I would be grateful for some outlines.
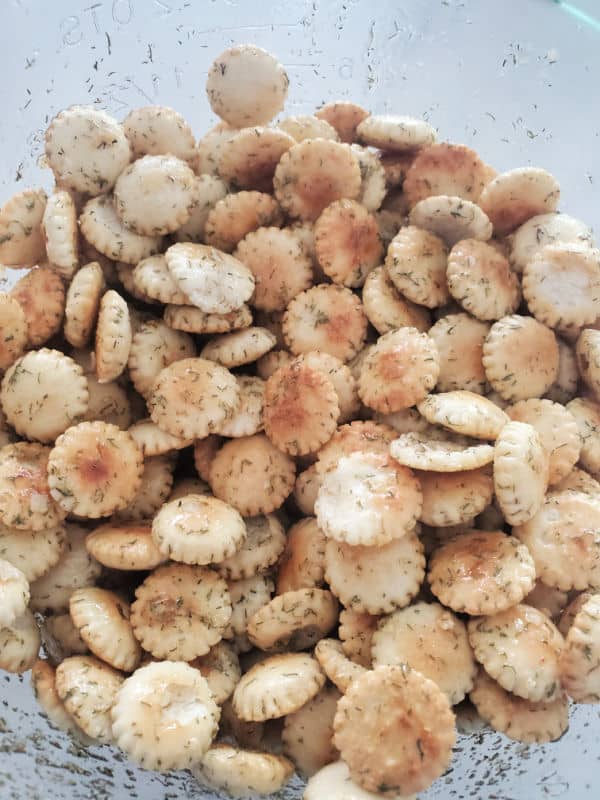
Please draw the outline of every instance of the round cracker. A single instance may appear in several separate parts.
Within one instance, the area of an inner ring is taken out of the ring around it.
[[[559,676],[559,656],[564,644],[563,638],[558,629],[544,613],[526,604],[519,604],[501,612],[469,621],[469,639],[476,658],[486,671],[493,678],[506,690],[520,697],[535,702],[556,700],[562,693]]]
[[[529,520],[538,512],[544,500],[548,483],[549,467],[549,456],[535,428],[527,423],[512,421],[503,427],[497,438],[494,455],[494,488],[497,501],[507,522],[511,525],[519,525]]]
[[[568,728],[569,707],[567,696],[563,695],[552,701],[535,703],[525,700],[505,691],[481,669],[473,690],[469,695],[480,716],[489,723],[493,729],[505,734],[508,738],[529,744],[535,743],[541,744],[559,739]]]
[[[430,424],[442,426],[456,433],[482,440],[495,440],[504,426],[509,420],[508,416],[496,405],[489,400],[473,392],[457,391],[429,395],[417,405],[419,412]]]
[[[521,300],[521,295],[518,277],[511,269],[508,260],[492,246],[487,243],[468,238],[455,244],[448,257],[447,278],[449,293],[470,313],[480,320],[496,320],[515,312]]]
[[[312,115],[298,115],[300,116],[285,117],[278,122],[278,127],[290,135],[297,142],[307,139],[321,138],[336,141],[340,140],[336,129],[327,121]]]
[[[565,406],[575,419],[578,428],[581,446],[580,455],[580,463],[583,468],[593,474],[600,472],[600,404],[587,397],[576,397]]]
[[[381,206],[387,191],[385,171],[377,154],[373,151],[354,143],[351,148],[358,160],[361,173],[361,186],[357,201],[370,212],[377,211]]]
[[[235,690],[233,698],[233,707],[236,714],[240,719],[248,721],[260,721],[279,718],[298,710],[322,689],[326,679],[317,661],[306,653],[287,653],[272,656],[255,665],[243,675]]]
[[[77,215],[76,206],[69,192],[62,190],[55,190],[53,194],[48,198],[42,222],[42,229],[46,245],[46,251],[48,259],[59,274],[67,280],[71,278],[79,265],[79,257]]]
[[[193,444],[193,438],[188,439],[170,434],[160,429],[150,418],[138,420],[129,429],[129,433],[140,449],[144,457],[156,456],[185,448]]]
[[[533,216],[555,211],[560,198],[560,188],[557,181],[550,173],[543,169],[527,167],[510,170],[499,175],[489,182],[481,193],[479,204],[492,223],[497,236],[506,235]]]
[[[332,724],[340,694],[335,687],[325,687],[322,691],[295,713],[286,717],[282,732],[282,740],[285,753],[292,758],[300,774],[310,776],[339,756],[332,742],[333,731]]]
[[[131,380],[136,390],[145,398],[150,397],[156,378],[163,369],[173,363],[184,358],[193,358],[196,354],[196,347],[191,337],[185,333],[173,330],[161,321],[152,319],[142,324],[132,339],[128,360],[128,369]]]
[[[208,314],[193,306],[187,305],[168,305],[164,312],[164,321],[171,328],[189,333],[206,334],[214,334],[225,333],[247,327],[252,324],[252,314],[248,305],[244,304],[235,311],[223,314]]]
[[[493,324],[483,344],[483,362],[487,379],[492,387],[503,399],[513,402],[534,397],[541,397],[553,384],[558,374],[559,358],[558,346],[554,332],[533,318],[517,315],[512,315],[503,318]]]
[[[425,560],[423,546],[415,530],[386,544],[372,547],[348,544],[330,539],[327,543],[325,553],[325,578],[331,590],[345,607],[361,613],[382,614],[407,606],[419,591],[425,575]]]
[[[165,503],[152,521],[152,537],[162,554],[172,560],[189,564],[205,565],[219,562],[232,555],[239,549],[246,537],[246,527],[239,513],[218,498],[197,494],[191,494]]]
[[[382,455],[387,455],[389,451],[389,445],[396,437],[394,429],[385,424],[382,424],[368,420],[355,420],[354,422],[340,426],[329,442],[320,449],[316,466],[317,472],[321,478],[328,470],[335,468],[340,458],[358,452]]]
[[[323,372],[313,368],[304,360],[295,360],[290,365],[281,367],[266,381],[263,414],[263,420],[266,434],[277,447],[292,455],[304,455],[311,452],[316,452],[331,436],[335,431],[340,412],[338,398],[333,384]]]
[[[236,377],[239,386],[240,402],[238,407],[232,418],[227,420],[219,426],[219,433],[223,436],[233,438],[240,438],[253,435],[263,430],[263,414],[265,383],[260,377],[241,375]]]
[[[407,226],[400,229],[389,245],[385,262],[386,270],[396,289],[412,301],[432,308],[443,305],[450,299],[446,279],[448,249],[442,238],[428,231],[412,226]]]
[[[228,194],[217,202],[209,212],[206,220],[205,233],[205,242],[225,252],[231,252],[246,235],[257,228],[281,225],[282,220],[281,210],[276,200],[270,195],[262,192],[252,191],[243,191],[233,194]]]
[[[251,189],[266,192],[273,192],[273,180],[276,168],[281,158],[295,143],[294,138],[279,128],[249,127],[233,133],[221,147],[218,163],[218,174],[236,188]]]
[[[514,537],[498,531],[482,531],[472,530],[454,537],[434,551],[429,562],[428,580],[432,592],[442,603],[457,612],[473,615],[492,614],[502,611],[522,601],[535,585],[536,568],[527,547]]]
[[[20,278],[9,292],[18,302],[24,313],[27,326],[27,333],[29,345],[36,347],[43,344],[59,331],[61,326],[65,307],[65,292],[63,284],[58,274],[46,267],[35,267]]]
[[[359,123],[368,117],[369,113],[362,107],[350,101],[336,101],[327,103],[315,111],[315,116],[328,122],[337,132],[342,142],[351,143],[356,140],[356,129]]]
[[[46,255],[45,242],[41,226],[46,205],[47,197],[45,192],[41,189],[28,189],[14,195],[0,208],[0,263],[9,267],[31,267],[43,261]]]
[[[455,196],[439,195],[426,198],[418,202],[410,211],[409,218],[411,225],[426,229],[439,236],[451,247],[462,239],[474,239],[484,241],[490,240],[492,233],[492,223],[482,209],[474,203]]]
[[[88,343],[97,318],[101,298],[105,285],[104,277],[101,266],[96,262],[91,262],[80,269],[75,273],[67,291],[65,307],[64,337],[74,347],[83,347]]]
[[[165,368],[158,374],[148,400],[148,407],[152,420],[167,433],[187,439],[204,437],[215,430],[220,424],[236,412],[239,402],[239,387],[233,375],[225,368],[211,361],[200,358],[186,358],[174,362]]]
[[[196,151],[196,156],[194,162],[194,169],[198,175],[205,175],[218,176],[218,165],[222,149],[227,142],[235,133],[236,129],[231,127],[225,122],[221,121],[208,130],[198,141]]]
[[[434,128],[424,120],[408,116],[390,115],[375,115],[371,114],[362,121],[357,127],[356,134],[361,143],[386,150],[399,151],[411,151],[432,144],[437,137]]]
[[[573,589],[583,590],[600,584],[600,542],[595,532],[600,524],[600,507],[595,496],[576,491],[569,490],[549,495],[536,515],[525,523],[514,527],[513,532],[529,549],[534,560],[538,578],[548,585],[566,591]]]
[[[427,335],[419,332],[416,328],[404,327],[381,336],[374,347],[366,357],[361,370],[358,387],[359,395],[364,404],[382,413],[389,413],[413,406],[425,397],[435,386],[439,372],[439,358],[435,344]]]
[[[0,524],[0,559],[10,563],[22,572],[27,582],[31,583],[45,574],[59,561],[66,545],[65,527],[60,526],[42,531],[36,531],[16,529]]]
[[[338,424],[347,422],[357,414],[360,407],[360,402],[358,398],[356,381],[348,366],[330,354],[321,352],[311,352],[298,357],[297,361],[319,371],[331,381],[337,396],[339,408]]]
[[[285,532],[282,525],[274,514],[252,516],[246,518],[247,535],[236,551],[216,565],[217,570],[225,579],[237,581],[253,577],[258,574],[262,574],[277,562],[285,546]]]
[[[57,440],[48,458],[48,484],[53,498],[62,509],[83,517],[96,518],[108,515],[128,505],[134,498],[141,485],[143,462],[141,451],[131,436],[113,425],[101,422],[83,422],[68,428]]]
[[[424,790],[438,777],[444,773],[450,762],[456,737],[454,716],[446,697],[435,683],[404,663],[402,666],[379,666],[357,678],[339,702],[334,722],[334,742],[348,766],[352,779],[368,791],[378,792],[388,797]]]
[[[328,284],[319,284],[296,296],[289,304],[282,321],[283,333],[290,350],[297,355],[316,350],[323,351],[337,357],[343,362],[347,362],[359,352],[365,341],[368,321],[359,298],[347,288]]]
[[[443,195],[456,196],[476,203],[484,187],[489,180],[489,168],[480,158],[476,152],[464,145],[445,142],[440,142],[420,149],[407,171],[403,184],[403,189],[411,206],[430,196]]]
[[[80,366],[70,358],[59,351],[43,348],[28,353],[16,361],[7,371],[2,381],[0,395],[3,410],[9,422],[18,433],[25,438],[46,443],[52,442],[71,425],[81,420],[87,412],[89,396],[87,381]]]
[[[507,408],[506,412],[511,419],[521,422],[530,424],[538,433],[542,445],[548,454],[549,458],[549,484],[554,486],[569,475],[579,458],[581,447],[577,423],[570,411],[559,404],[546,399],[532,399],[521,401]]]
[[[22,530],[45,530],[54,528],[62,522],[67,513],[54,501],[49,487],[47,471],[50,449],[39,444],[18,442],[4,446],[0,451],[0,518],[5,525]]]
[[[347,657],[356,663],[368,669],[372,666],[372,658],[371,654],[373,633],[377,630],[378,623],[381,618],[377,615],[371,615],[344,608],[340,613],[339,637],[342,643],[343,650]]]
[[[399,610],[381,620],[373,634],[372,643],[373,666],[385,665],[400,666],[406,664],[437,684],[453,706],[462,701],[465,696],[472,688],[477,669],[465,624],[450,611],[437,603],[417,602],[407,608]]]
[[[110,711],[124,678],[121,674],[95,657],[89,656],[72,656],[62,661],[56,669],[55,680],[56,691],[66,710],[80,728],[95,741],[108,745],[112,740],[112,731]]]
[[[190,243],[177,243],[168,249],[165,256],[169,271],[179,287],[189,299],[191,303],[206,313],[227,313],[239,309],[251,296],[254,290],[254,278],[250,270],[237,259],[212,247]]]
[[[311,139],[294,145],[282,156],[276,169],[273,183],[276,197],[283,208],[290,216],[304,220],[314,221],[330,203],[343,198],[355,199],[359,195],[361,187],[361,175],[358,160],[348,145],[323,139]]]
[[[361,204],[353,200],[343,199],[334,202],[325,208],[315,223],[314,230],[316,256],[323,271],[335,283],[354,288],[361,286],[369,272],[379,264],[383,255],[383,250],[380,240],[376,220]]]
[[[238,245],[235,251],[235,256],[252,274],[255,284],[252,303],[256,308],[267,311],[283,311],[296,296],[311,286],[313,275],[311,260],[305,251],[299,238],[291,230],[272,227],[263,227],[249,233]]]
[[[210,484],[215,495],[239,510],[243,516],[269,513],[279,508],[293,490],[295,478],[295,465],[290,456],[282,452],[263,434],[256,435],[229,441],[219,450],[210,468]]]
[[[486,376],[482,359],[484,341],[491,327],[487,324],[474,319],[465,313],[452,313],[439,319],[429,330],[428,334],[435,344],[440,358],[440,371],[436,387],[438,391],[466,390],[483,394],[486,387]]]
[[[321,586],[324,581],[324,561],[326,540],[314,517],[309,517],[300,520],[289,529],[284,549],[278,566],[277,585],[277,594],[304,588],[312,588]]]
[[[75,105],[60,112],[51,122],[45,134],[45,152],[48,164],[52,170],[57,184],[90,195],[94,196],[110,190],[120,174],[130,161],[131,149],[122,126],[107,113],[92,106],[81,106]]]
[[[191,210],[190,216],[187,222],[173,234],[174,240],[178,242],[187,242],[200,243],[204,242],[205,228],[208,216],[211,210],[219,200],[223,199],[228,194],[228,186],[223,180],[215,175],[202,174],[196,177],[194,184],[194,205]]]
[[[598,643],[598,636],[600,629],[600,595],[594,594],[586,598],[575,615],[566,637],[565,645],[561,653],[559,665],[561,684],[575,702],[584,703],[597,703],[600,698],[600,653]]]
[[[255,45],[244,44],[227,49],[214,60],[209,70],[206,86],[207,95],[213,111],[230,125],[237,127],[247,125],[266,124],[282,109],[287,95],[289,80],[284,68],[270,53]]]
[[[431,321],[427,310],[403,298],[397,290],[384,266],[379,266],[372,270],[367,277],[362,292],[362,300],[367,317],[378,333],[384,334],[401,327],[413,327],[422,332],[427,331],[430,327]]]
[[[425,524],[436,527],[446,527],[469,523],[474,517],[483,512],[492,500],[493,492],[493,481],[487,468],[447,473],[421,471],[415,474],[421,486],[423,501],[419,520]]]
[[[329,763],[309,778],[304,795],[304,800],[320,800],[326,796],[329,800],[347,800],[351,798],[355,800],[376,800],[381,794],[368,792],[351,779],[348,766],[340,760]],[[404,795],[402,800],[416,800],[416,795]]]
[[[168,155],[146,155],[133,162],[119,176],[114,187],[114,200],[117,213],[124,224],[136,233],[146,236],[161,236],[175,231],[188,221],[193,205],[196,201],[194,173],[187,163],[170,154]]]
[[[96,368],[96,375],[99,383],[107,383],[119,377],[127,367],[132,339],[132,329],[128,306],[125,300],[114,290],[108,290],[103,296],[100,303],[96,328],[95,350]]]
[[[401,538],[414,528],[421,512],[422,496],[420,484],[411,470],[395,463],[387,455],[359,451],[341,457],[336,465],[321,474],[321,482],[315,504],[315,512],[319,526],[327,537],[352,545],[370,546],[383,545],[395,538]]]
[[[87,645],[92,653],[114,668],[127,672],[135,671],[141,658],[141,648],[134,636],[129,620],[130,611],[129,604],[113,592],[96,587],[81,587],[72,594],[69,603],[69,610],[71,618],[82,639]]]
[[[264,651],[291,651],[307,649],[326,636],[338,622],[338,604],[332,593],[328,590],[311,587],[288,591],[275,597],[260,609],[249,619],[247,630],[249,641]]]
[[[156,105],[148,105],[131,111],[122,123],[125,134],[130,143],[133,155],[136,158],[147,155],[162,155],[171,154],[178,158],[191,163],[195,157],[195,139],[191,128],[180,113],[169,107]]]
[[[547,245],[554,244],[583,244],[592,247],[594,243],[592,232],[590,228],[579,220],[562,213],[553,212],[532,217],[515,231],[511,238],[511,245],[510,260],[516,272],[522,273],[527,264]]]
[[[432,431],[422,433],[404,433],[390,445],[390,453],[393,458],[400,463],[415,469],[437,472],[456,472],[474,469],[484,466],[492,461],[494,456],[494,448],[487,444],[469,444],[467,440],[461,437],[454,437],[450,434],[432,437]]]
[[[589,388],[592,390],[596,397],[600,397],[600,330],[592,329],[584,329],[581,333],[577,341],[576,348],[576,357],[580,375]]]
[[[206,753],[217,732],[220,712],[207,681],[198,670],[188,664],[163,662],[146,664],[125,680],[113,701],[111,711],[113,736],[117,745],[133,761],[147,769],[167,770],[188,768]]]
[[[17,299],[6,293],[2,292],[0,296],[0,371],[6,370],[23,354],[28,342],[27,321],[23,309]]]
[[[277,754],[240,749],[230,744],[218,743],[210,747],[200,762],[193,767],[192,773],[202,786],[214,791],[227,793],[232,797],[242,797],[257,793],[263,795],[271,794],[282,789],[294,772],[293,762]]]
[[[526,265],[523,276],[523,293],[532,314],[540,321],[554,328],[571,331],[594,322],[600,315],[600,250],[591,248],[583,244],[557,244],[546,246]]]
[[[160,251],[162,244],[162,236],[146,236],[135,233],[125,226],[117,214],[111,195],[103,195],[92,199],[87,202],[79,219],[81,233],[89,243],[107,258],[131,264],[136,264],[143,259]]]
[[[128,506],[116,513],[115,519],[129,521],[143,520],[152,518],[170,494],[173,484],[173,472],[175,465],[175,459],[168,455],[145,458],[141,486],[134,499]]]
[[[156,659],[173,661],[186,660],[190,661],[209,652],[210,648],[220,641],[230,619],[232,610],[226,582],[213,571],[205,567],[176,563],[171,563],[155,569],[136,589],[136,599],[131,608],[131,622],[136,637],[144,649],[152,654]]]
[[[151,570],[158,566],[166,560],[156,545],[152,537],[151,524],[142,522],[116,523],[111,522],[98,527],[87,536],[85,543],[88,553],[101,564],[106,567],[123,571],[136,570]]]

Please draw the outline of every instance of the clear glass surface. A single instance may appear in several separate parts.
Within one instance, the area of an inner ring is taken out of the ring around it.
[[[183,113],[199,134],[214,122],[203,89],[209,62],[229,44],[250,41],[273,51],[285,65],[291,78],[288,113],[308,112],[325,100],[350,98],[373,110],[423,115],[439,129],[443,138],[469,144],[499,170],[526,165],[545,166],[559,179],[562,187],[561,209],[600,229],[600,115],[597,92],[600,69],[600,3],[594,0],[563,3],[550,0],[284,0],[258,3],[254,0],[0,0],[0,91],[2,100],[0,180],[0,202],[27,185],[50,185],[50,174],[37,168],[44,131],[53,114],[71,103],[96,103],[121,119],[131,107],[153,103],[172,105]],[[87,754],[49,726],[37,709],[26,677],[1,676],[0,683],[0,798],[69,800],[80,798],[165,800],[169,798],[209,798],[186,773],[159,775],[136,769],[110,748],[94,748]],[[599,797],[600,725],[598,707],[574,707],[569,731],[558,744],[526,747],[489,732],[460,738],[451,771],[420,797],[493,800],[595,800]],[[302,797],[298,783],[281,794],[288,798]]]

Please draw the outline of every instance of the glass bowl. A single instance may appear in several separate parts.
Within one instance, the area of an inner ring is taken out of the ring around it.
[[[544,166],[556,176],[562,185],[561,209],[600,228],[600,120],[595,87],[600,70],[600,8],[596,0],[501,0],[314,0],[279,0],[278,4],[236,0],[3,0],[0,10],[0,68],[3,104],[0,202],[27,185],[50,185],[49,173],[38,168],[45,126],[56,112],[72,103],[95,103],[121,119],[131,107],[154,103],[170,105],[184,113],[198,135],[214,123],[204,92],[205,74],[212,59],[230,44],[251,41],[274,52],[286,66],[291,82],[287,113],[306,113],[328,100],[350,98],[372,110],[423,115],[439,129],[442,137],[470,145],[499,170],[526,165]],[[215,797],[201,790],[188,774],[159,775],[137,769],[108,747],[83,751],[47,723],[34,702],[27,677],[3,675],[0,681],[0,792],[1,798],[72,800],[76,798],[156,800]],[[460,737],[451,770],[420,798],[476,798],[482,800],[586,800],[598,797],[598,763],[600,759],[600,722],[597,706],[574,706],[570,729],[559,743],[526,747],[487,731]],[[301,784],[294,783],[280,795],[289,799],[301,797]]]

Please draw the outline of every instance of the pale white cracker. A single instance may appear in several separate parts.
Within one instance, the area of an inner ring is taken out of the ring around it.
[[[582,222],[568,215],[556,212],[546,214],[536,215],[525,222],[515,231],[510,240],[511,251],[510,256],[511,263],[517,273],[522,273],[527,264],[548,244],[566,244],[573,243],[593,246],[594,242],[591,229]]]
[[[60,112],[51,122],[45,134],[45,152],[48,163],[54,174],[57,184],[91,195],[98,195],[111,189],[119,175],[131,160],[131,149],[122,126],[107,113],[92,106],[79,106],[75,105]]]
[[[131,110],[123,122],[123,129],[129,141],[134,157],[171,154],[176,157],[191,163],[195,158],[196,144],[192,129],[180,113],[169,107],[156,105],[150,105]]]
[[[230,255],[204,245],[179,243],[171,246],[166,253],[166,258],[168,269],[178,285],[192,303],[206,313],[226,313],[237,310],[252,296],[255,282],[251,270],[237,259]]]
[[[87,241],[101,253],[105,256],[115,261],[121,261],[131,264],[136,264],[144,258],[159,252],[162,245],[162,236],[144,236],[136,233],[126,227],[117,215],[111,194],[90,199],[86,204],[80,216],[79,223],[81,232]]]
[[[375,115],[371,114],[358,125],[356,131],[359,141],[367,145],[377,147],[384,150],[403,151],[410,151],[424,146],[433,144],[436,138],[435,130],[429,123],[424,120],[408,116],[384,115]]]
[[[70,194],[64,190],[56,190],[48,199],[42,221],[42,226],[48,259],[63,278],[68,279],[72,277],[79,264],[79,257],[77,215],[76,207]]]
[[[206,87],[207,94],[213,111],[230,125],[238,127],[268,123],[282,108],[287,95],[289,80],[284,68],[271,54],[256,45],[242,44],[225,50],[213,62],[209,70]]]
[[[117,213],[126,227],[138,234],[149,236],[159,236],[176,231],[189,220],[193,206],[196,201],[196,186],[194,173],[187,163],[171,154],[167,155],[146,155],[135,161],[120,174],[114,186],[114,202]]]
[[[491,221],[497,236],[506,235],[535,215],[556,211],[560,197],[560,188],[555,178],[544,169],[529,167],[521,167],[502,173],[489,182],[480,195],[479,204]]]
[[[96,328],[95,348],[96,368],[96,375],[99,383],[107,383],[120,376],[126,368],[129,358],[132,339],[132,331],[128,305],[124,299],[114,290],[108,290],[103,296],[100,303]]]
[[[488,217],[480,207],[473,202],[454,196],[441,195],[429,197],[420,201],[410,210],[409,219],[411,224],[430,231],[438,235],[451,247],[460,240],[469,238],[484,241],[490,240],[492,233],[492,224]]]
[[[495,440],[503,427],[509,420],[507,414],[486,398],[472,392],[458,390],[450,392],[430,394],[417,405],[419,412],[430,423],[434,425],[440,425],[456,433],[482,440]]]
[[[43,348],[37,351],[31,351],[16,361],[6,372],[3,378],[0,391],[0,402],[9,422],[20,435],[30,440],[51,443],[71,425],[82,420],[87,412],[89,396],[87,381],[80,366],[72,359],[57,350]]]
[[[462,437],[457,437],[450,434],[432,437],[432,431],[424,433],[404,433],[390,445],[390,455],[400,463],[416,469],[438,472],[455,472],[483,467],[494,459],[494,449],[491,445],[482,443],[472,444]]]

